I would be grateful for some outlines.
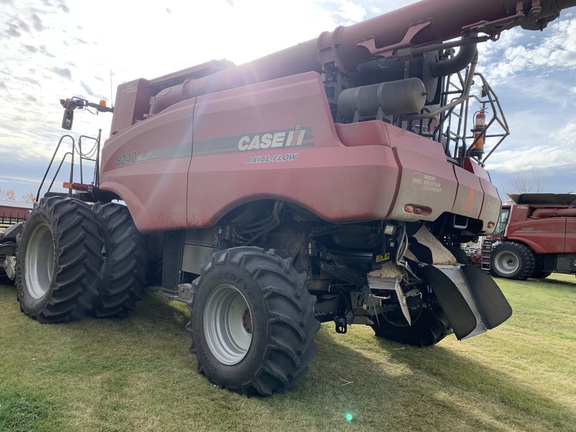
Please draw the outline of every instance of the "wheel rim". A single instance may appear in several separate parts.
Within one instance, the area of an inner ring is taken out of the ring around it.
[[[31,235],[26,252],[26,278],[28,290],[31,296],[36,299],[40,299],[48,292],[52,280],[52,276],[54,268],[54,246],[51,229],[46,225],[43,224],[36,227]]]
[[[244,296],[238,289],[231,285],[222,285],[215,289],[210,295],[205,307],[203,324],[206,341],[211,352],[221,363],[228,365],[234,365],[240,362],[246,355],[252,340],[252,314],[249,306]]]
[[[494,265],[499,272],[503,274],[511,274],[517,271],[520,264],[517,256],[510,252],[502,252],[495,258]]]

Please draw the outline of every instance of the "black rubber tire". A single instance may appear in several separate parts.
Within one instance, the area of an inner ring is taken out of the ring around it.
[[[66,197],[51,197],[42,199],[28,217],[18,246],[16,274],[17,295],[23,312],[42,323],[65,322],[82,317],[97,296],[97,288],[101,280],[100,272],[104,259],[101,254],[104,243],[100,223],[88,205],[78,200]]]
[[[450,325],[444,314],[439,308],[423,305],[415,316],[412,316],[412,324],[408,326],[408,323],[400,311],[398,311],[393,320],[389,319],[382,315],[372,318],[374,323],[372,326],[376,336],[389,340],[403,344],[421,347],[435,345],[452,332]]]
[[[309,364],[317,352],[314,338],[321,325],[315,318],[313,310],[316,300],[305,288],[306,276],[296,271],[289,259],[282,259],[271,251],[265,252],[257,247],[238,247],[216,252],[211,261],[203,266],[201,276],[193,282],[194,295],[188,306],[191,312],[191,319],[186,329],[191,332],[193,342],[190,350],[197,355],[199,372],[207,376],[211,382],[229,390],[247,395],[269,395],[287,390],[295,385],[306,376]]]
[[[137,302],[142,299],[144,290],[146,286],[147,258],[144,236],[137,230],[126,206],[114,203],[99,203],[94,206],[94,211],[101,219],[104,230],[105,246],[104,251],[105,263],[102,269],[102,281],[98,289],[98,296],[91,308],[86,312],[90,315],[100,318],[120,318],[125,317],[134,310]]]
[[[491,256],[491,262],[490,273],[494,276],[504,278],[522,280],[526,279],[534,273],[535,267],[535,258],[531,249],[525,245],[519,243],[509,242],[502,242],[493,249]]]

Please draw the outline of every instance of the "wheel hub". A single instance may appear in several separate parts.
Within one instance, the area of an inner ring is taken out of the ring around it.
[[[222,363],[228,365],[234,365],[243,360],[247,353],[252,341],[253,321],[250,308],[243,294],[235,287],[231,285],[220,285],[209,296],[204,313],[203,325],[207,344],[212,354]]]
[[[242,324],[244,328],[247,333],[252,334],[252,321],[249,309],[247,308],[244,312],[242,319]]]
[[[25,273],[30,295],[36,299],[42,298],[49,290],[54,269],[54,245],[51,230],[47,225],[43,224],[36,227],[31,236],[25,257],[26,261]]]
[[[501,273],[508,274],[515,272],[518,268],[519,264],[518,260],[514,254],[510,253],[503,253],[495,260],[495,264],[497,268]]]

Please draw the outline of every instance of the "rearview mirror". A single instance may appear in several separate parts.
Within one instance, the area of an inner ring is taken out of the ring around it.
[[[71,130],[73,122],[73,110],[69,108],[65,108],[63,117],[62,122],[62,128],[66,130]]]

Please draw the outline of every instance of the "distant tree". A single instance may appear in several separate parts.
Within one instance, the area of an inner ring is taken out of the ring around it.
[[[24,202],[34,202],[36,201],[36,197],[35,195],[31,193],[28,193],[24,195],[23,194],[22,198]]]
[[[0,200],[4,200],[4,201],[8,200],[9,201],[15,201],[15,191],[13,190],[0,189]]]
[[[533,169],[526,172],[520,172],[511,177],[509,181],[511,186],[516,193],[536,192],[535,193],[543,192],[546,188],[548,180],[548,175],[540,169]]]
[[[1,189],[0,187],[0,201],[15,201],[16,199],[16,192],[13,190],[5,189]],[[31,193],[27,193],[27,194],[21,196],[21,199],[25,202],[34,202],[36,201],[36,197],[35,195]]]

